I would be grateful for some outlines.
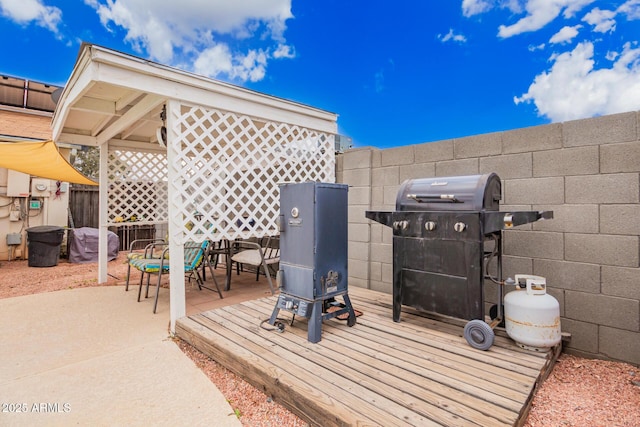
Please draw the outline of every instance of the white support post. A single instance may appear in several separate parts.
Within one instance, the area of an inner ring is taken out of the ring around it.
[[[168,226],[170,261],[170,333],[175,335],[175,328],[176,320],[186,315],[186,301],[184,279],[184,227],[182,219],[184,206],[184,196],[182,192],[182,168],[179,160],[182,142],[177,139],[178,135],[174,127],[179,126],[175,121],[180,112],[180,102],[170,99],[167,103],[167,148],[168,190]]]
[[[99,240],[98,263],[98,283],[105,283],[107,279],[108,247],[108,232],[107,234],[108,210],[107,194],[108,188],[108,173],[107,169],[108,149],[108,141],[99,147],[100,151],[99,164]]]

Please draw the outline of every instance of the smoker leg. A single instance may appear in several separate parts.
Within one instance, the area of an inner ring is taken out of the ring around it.
[[[355,313],[349,298],[348,294],[344,294],[343,297],[345,305],[349,312],[349,316],[347,321],[347,325],[350,327],[354,326],[356,323],[356,318]]]
[[[275,306],[271,316],[269,322],[270,325],[275,326],[276,321],[280,310],[278,307],[278,305],[276,302],[276,306]]]
[[[308,323],[308,341],[312,343],[316,343],[321,340],[322,318],[322,312],[323,302],[324,301],[320,300],[313,303],[311,312]]]

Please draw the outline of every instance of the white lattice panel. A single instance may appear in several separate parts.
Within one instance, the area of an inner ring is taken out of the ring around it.
[[[159,153],[141,152],[118,149],[109,151],[107,164],[108,176],[108,223],[119,223],[121,219],[128,222],[134,216],[137,222],[152,223],[166,222],[168,218],[168,207],[167,200],[168,194],[166,153]]]
[[[177,154],[174,164],[181,178],[170,183],[174,192],[182,198],[175,206],[182,206],[181,212],[172,214],[182,216],[186,239],[200,241],[205,236],[213,240],[257,237],[278,233],[277,219],[279,214],[279,192],[278,183],[312,181],[335,182],[334,136],[329,134],[293,125],[262,120],[246,116],[203,107],[182,104],[180,109],[174,108],[168,113],[173,115],[173,137],[169,142]]]

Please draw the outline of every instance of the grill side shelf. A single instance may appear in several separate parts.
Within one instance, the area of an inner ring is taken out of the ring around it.
[[[392,217],[394,212],[386,211],[366,211],[365,214],[366,218],[373,220],[377,222],[386,226],[391,227],[393,221]]]
[[[497,212],[484,212],[485,218],[485,233],[490,233],[506,229],[510,229],[517,226],[535,222],[539,220],[553,219],[553,211],[516,211],[512,212],[501,211]]]

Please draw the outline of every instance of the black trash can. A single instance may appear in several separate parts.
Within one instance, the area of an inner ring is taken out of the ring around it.
[[[28,267],[46,267],[57,266],[60,252],[60,246],[63,240],[64,234],[64,228],[57,226],[34,226],[26,229],[28,245]]]

